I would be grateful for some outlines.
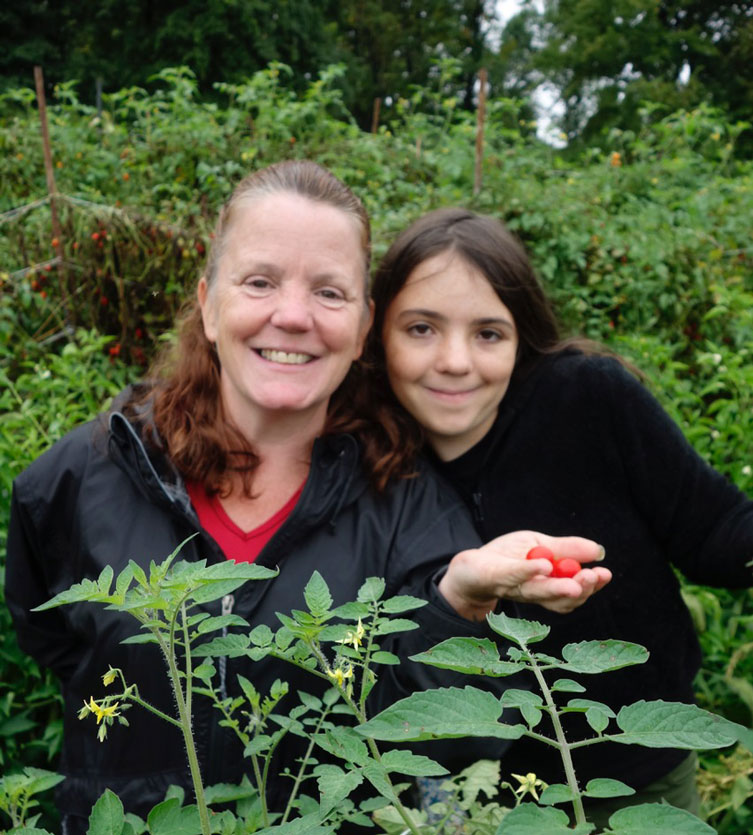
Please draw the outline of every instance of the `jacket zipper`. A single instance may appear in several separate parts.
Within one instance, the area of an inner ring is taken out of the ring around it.
[[[220,689],[220,695],[223,700],[227,698],[227,656],[220,656],[219,661]],[[234,606],[235,600],[234,595],[228,594],[222,598],[221,607],[221,614],[224,616],[231,614]],[[228,629],[225,625],[222,630],[222,636],[226,637],[228,633]]]
[[[483,523],[484,519],[482,500],[482,492],[475,492],[472,494],[473,510],[473,516],[476,523],[479,524]]]

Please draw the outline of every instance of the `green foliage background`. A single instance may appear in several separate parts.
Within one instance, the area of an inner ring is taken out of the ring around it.
[[[753,213],[753,167],[735,157],[735,145],[744,128],[708,106],[676,111],[658,121],[650,107],[642,109],[635,129],[606,133],[605,146],[565,156],[535,140],[523,104],[495,96],[488,103],[482,189],[473,195],[475,115],[463,107],[463,61],[445,60],[433,66],[430,83],[395,101],[393,116],[374,133],[363,132],[345,102],[342,65],[332,65],[302,85],[286,64],[272,63],[246,80],[214,85],[215,99],[200,98],[197,77],[187,68],[161,70],[153,91],[131,86],[105,96],[101,112],[78,99],[75,84],[58,84],[48,111],[63,233],[54,244],[37,114],[32,90],[15,87],[2,95],[0,137],[0,459],[0,552],[3,545],[12,478],[58,436],[97,412],[126,381],[139,375],[201,271],[218,207],[245,172],[283,158],[308,156],[329,167],[363,198],[373,220],[375,258],[409,221],[436,206],[461,204],[502,217],[524,241],[567,329],[601,340],[633,360],[699,452],[749,494],[753,494],[753,253],[749,224]],[[753,631],[749,593],[684,587],[704,645],[705,663],[697,684],[700,704],[749,725],[753,714]],[[56,685],[19,653],[4,608],[0,614],[0,770],[53,763],[60,743]],[[703,775],[707,814],[721,832],[749,832],[753,809],[746,806],[753,763],[740,752],[727,759],[707,756]]]

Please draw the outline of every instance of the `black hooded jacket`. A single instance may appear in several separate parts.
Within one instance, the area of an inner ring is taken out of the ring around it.
[[[96,578],[107,564],[117,575],[131,558],[146,569],[152,559],[159,562],[196,531],[201,532],[182,549],[182,560],[225,560],[217,545],[200,527],[181,478],[163,456],[144,447],[139,432],[120,412],[113,412],[106,426],[103,418],[77,428],[52,447],[15,480],[8,543],[6,594],[21,646],[43,666],[52,669],[61,679],[65,704],[63,752],[59,769],[67,776],[58,791],[58,808],[73,821],[87,817],[93,803],[108,786],[119,795],[127,810],[143,815],[163,798],[169,784],[183,785],[191,796],[181,731],[136,706],[127,712],[130,727],[112,726],[104,743],[97,740],[94,721],[77,719],[85,700],[106,695],[101,678],[109,666],[123,668],[128,681],[138,683],[142,697],[169,715],[176,715],[162,659],[155,645],[121,644],[122,639],[137,632],[137,621],[96,604],[72,604],[37,614],[29,611],[83,578]],[[370,488],[361,467],[358,443],[351,436],[328,436],[315,442],[309,477],[294,511],[258,557],[257,564],[280,568],[276,579],[244,584],[225,605],[254,625],[280,626],[275,613],[304,607],[303,590],[315,569],[324,577],[337,604],[352,600],[367,576],[384,577],[388,596],[400,592],[426,597],[431,603],[414,614],[422,628],[402,636],[389,648],[405,656],[453,635],[485,634],[484,630],[457,616],[438,594],[433,578],[455,553],[479,543],[469,515],[455,493],[429,471],[394,484],[381,495]],[[194,698],[194,729],[205,785],[239,780],[249,766],[235,737],[217,724],[219,716],[206,699]],[[316,679],[271,658],[253,664],[246,659],[229,659],[225,673],[226,687],[236,687],[236,673],[242,673],[265,693],[277,678],[290,682],[290,692],[317,690]],[[438,681],[432,668],[409,664],[386,668],[378,685],[387,704],[420,687],[456,683],[450,674]],[[292,767],[303,742],[290,734],[279,761]],[[273,779],[273,797],[284,798],[290,783]],[[219,601],[209,610],[219,615]],[[288,708],[298,703],[290,694]]]
[[[596,676],[580,676],[587,698],[603,702],[615,709],[641,699],[694,702],[693,680],[700,667],[701,653],[690,615],[683,601],[675,568],[695,583],[732,588],[753,586],[753,502],[695,453],[678,428],[647,389],[615,359],[567,352],[545,359],[526,378],[514,379],[502,402],[496,422],[485,438],[456,460],[437,465],[474,511],[478,530],[484,540],[518,529],[540,530],[552,535],[578,535],[594,539],[606,548],[604,566],[613,572],[613,581],[571,614],[559,615],[529,604],[504,604],[511,614],[546,623],[552,628],[549,637],[534,649],[556,655],[566,643],[612,638],[634,642],[649,648],[648,663]],[[594,777],[612,777],[638,789],[664,776],[688,754],[684,751],[598,744],[573,751],[576,773],[582,785]],[[558,754],[536,741],[524,739],[515,742],[504,757],[504,771],[533,772],[549,783],[564,780]],[[564,716],[569,739],[594,737],[579,713]]]

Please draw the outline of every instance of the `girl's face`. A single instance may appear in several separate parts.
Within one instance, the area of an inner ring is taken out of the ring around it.
[[[382,335],[390,384],[401,404],[425,429],[429,442],[442,460],[452,460],[468,450],[486,434],[494,422],[500,402],[505,394],[514,368],[518,343],[516,325],[509,310],[500,299],[485,276],[456,253],[449,251],[427,259],[415,269],[387,309]]]

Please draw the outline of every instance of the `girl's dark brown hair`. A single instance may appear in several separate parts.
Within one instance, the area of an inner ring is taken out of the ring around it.
[[[158,355],[149,373],[154,385],[145,392],[142,388],[126,409],[127,414],[144,413],[141,407],[147,400],[151,406],[153,426],[143,427],[143,438],[149,443],[155,427],[169,458],[186,479],[202,483],[208,492],[226,494],[230,489],[233,475],[240,475],[245,495],[252,496],[252,478],[258,459],[251,444],[229,421],[224,413],[220,393],[220,367],[217,353],[205,336],[199,304],[195,291],[184,305],[177,323],[177,341]],[[228,230],[238,209],[249,202],[276,193],[289,192],[339,209],[351,216],[359,230],[364,260],[364,316],[368,315],[368,284],[371,244],[369,218],[361,202],[349,188],[327,170],[310,161],[285,161],[255,172],[241,181],[220,213],[205,273],[210,288],[216,280],[218,264],[222,257]],[[358,412],[356,393],[367,387],[361,362],[356,362],[330,400],[325,434],[346,431],[358,433],[364,449],[364,458],[378,487],[383,487],[396,468],[393,459],[386,470],[378,464],[385,457],[383,428],[376,426],[366,411]]]
[[[391,390],[387,376],[382,334],[387,309],[417,267],[428,259],[444,253],[456,254],[488,280],[495,292],[512,314],[516,326],[519,342],[514,375],[521,379],[543,356],[571,347],[590,353],[603,352],[599,345],[580,338],[562,340],[554,311],[537,277],[523,246],[501,221],[463,208],[443,208],[428,213],[409,226],[393,243],[379,265],[372,286],[372,298],[375,304],[374,324],[368,340],[365,356],[373,374],[373,394],[378,410],[395,415],[402,452],[401,468],[420,450],[424,441],[422,428],[399,404]]]

